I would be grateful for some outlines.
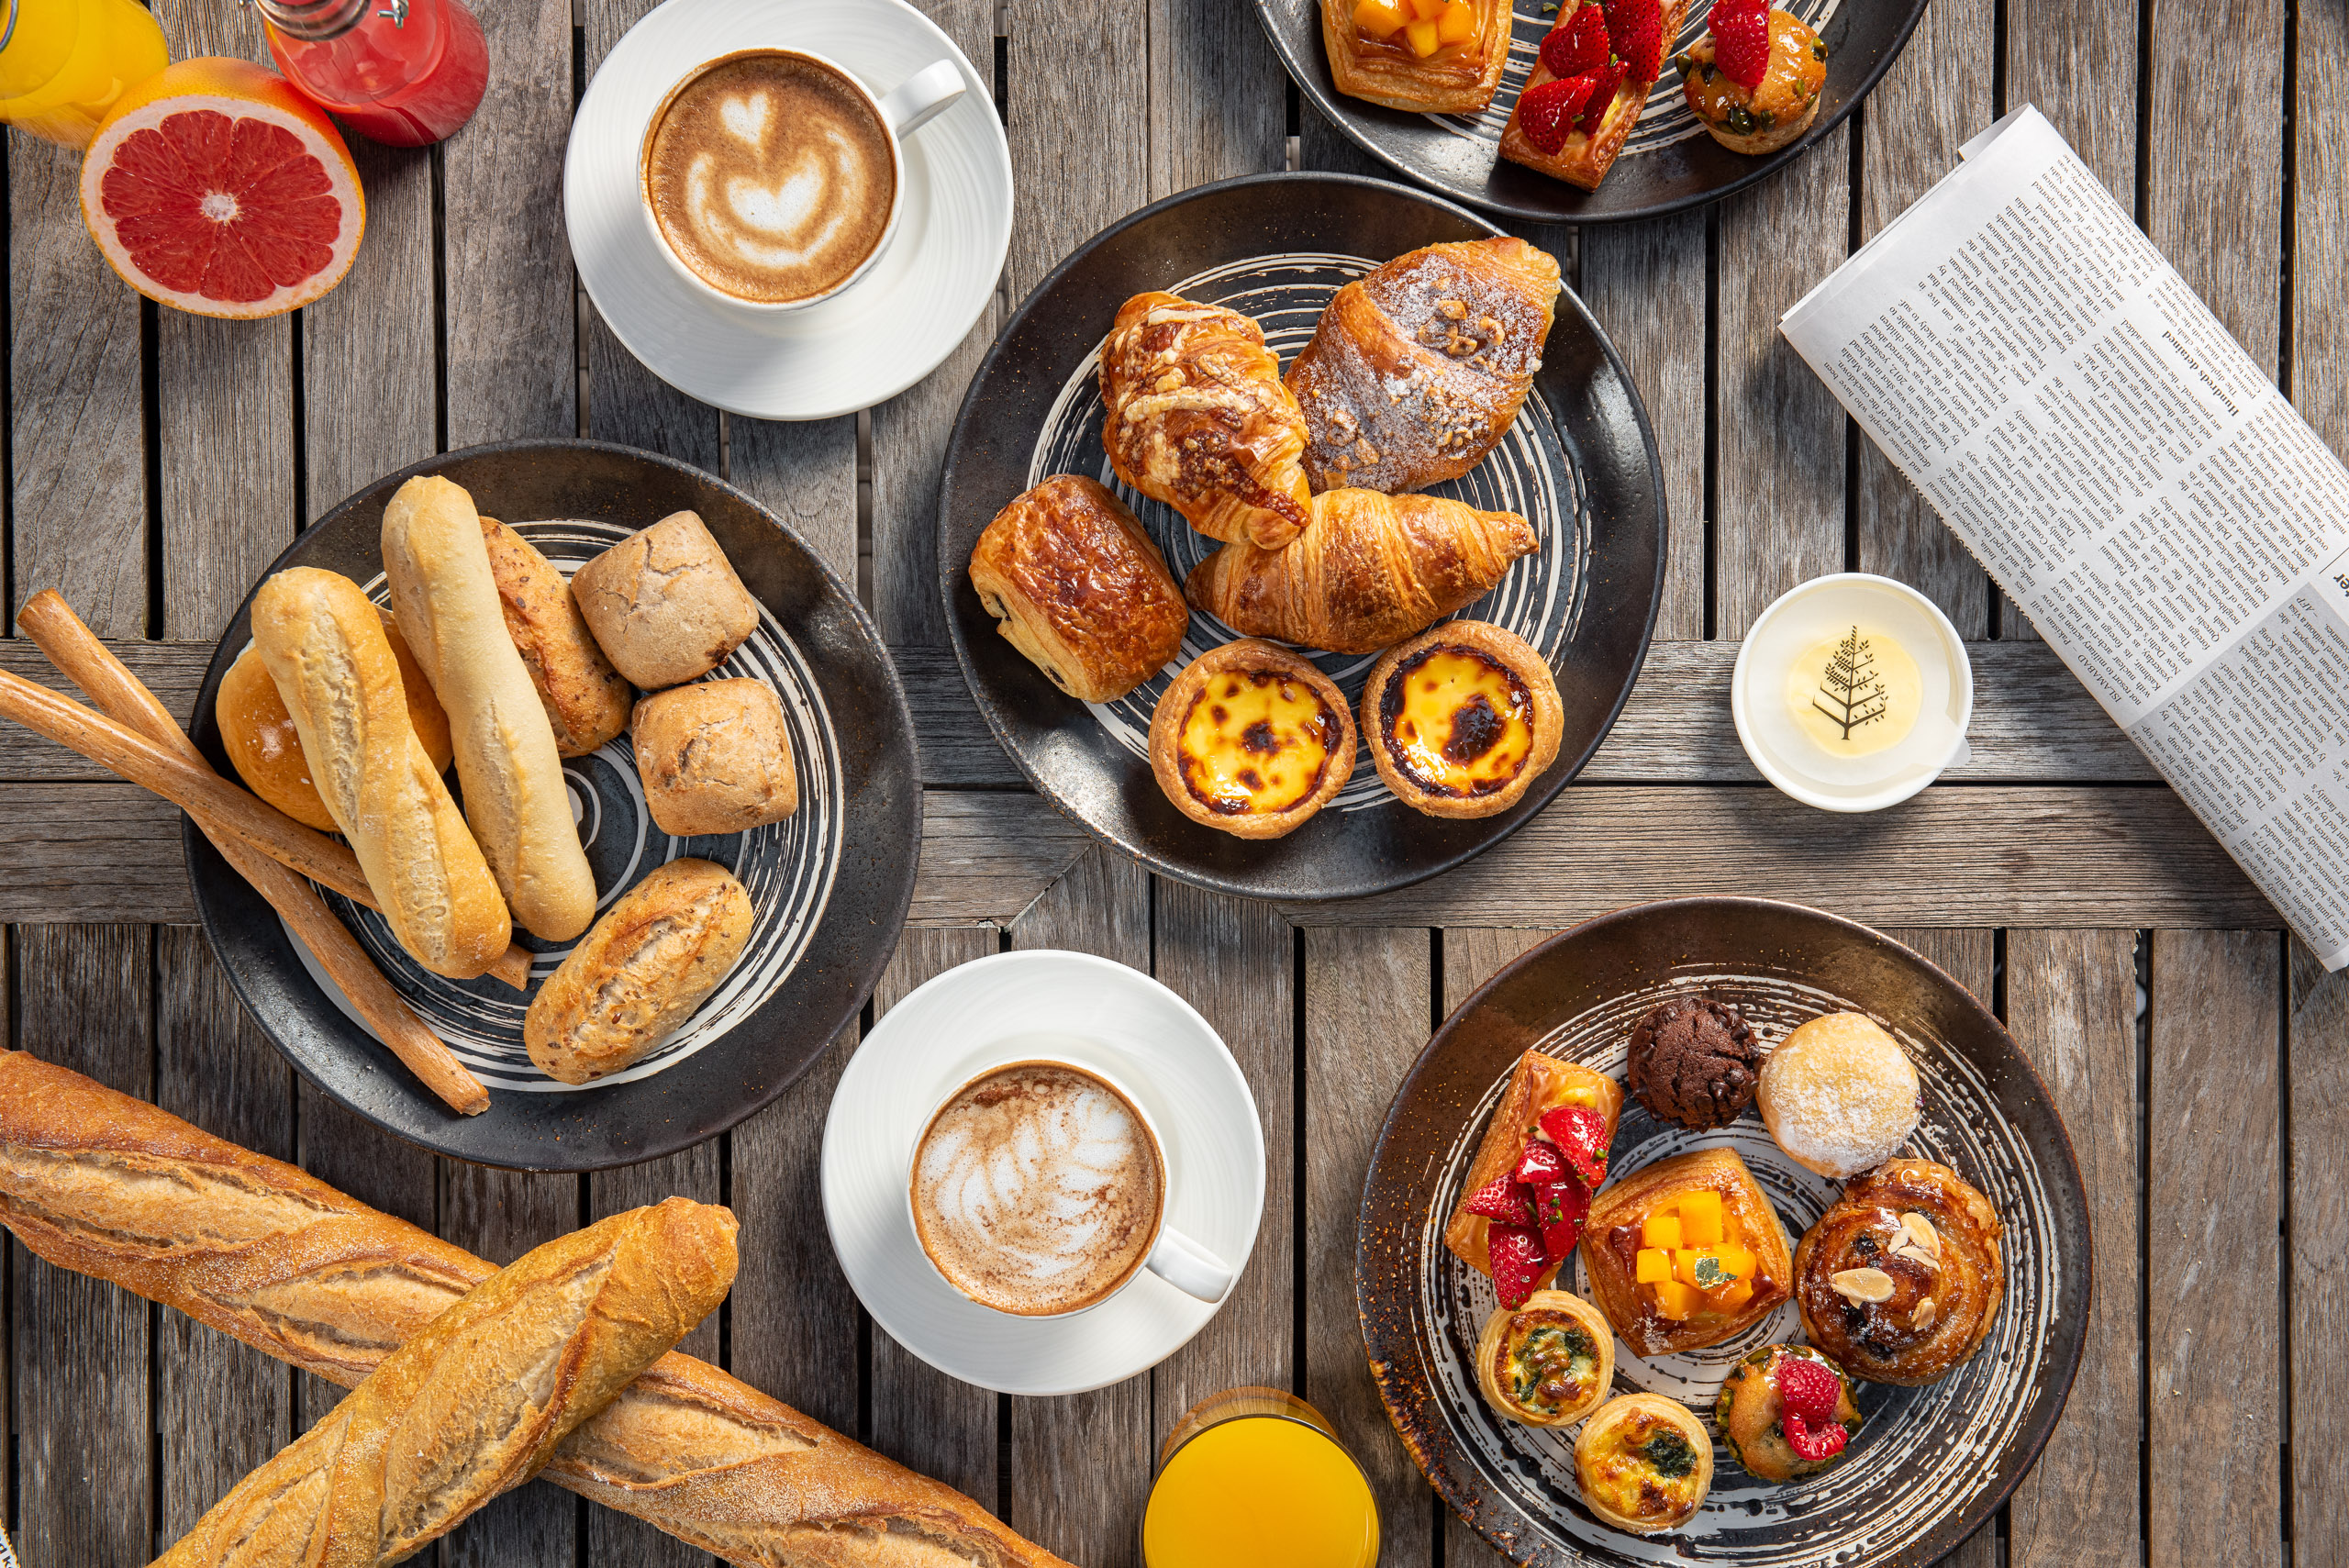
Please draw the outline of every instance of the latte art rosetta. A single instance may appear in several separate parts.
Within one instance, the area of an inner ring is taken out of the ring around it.
[[[674,94],[648,141],[644,190],[662,233],[680,259],[712,286],[750,301],[785,302],[820,295],[854,272],[876,248],[887,226],[896,180],[886,131],[857,89],[818,62],[780,51],[753,51],[710,66]]]

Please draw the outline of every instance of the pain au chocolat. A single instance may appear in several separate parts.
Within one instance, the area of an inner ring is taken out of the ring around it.
[[[1338,688],[1305,658],[1269,642],[1244,638],[1207,651],[1182,671],[1158,703],[1150,729],[1149,751],[1153,773],[1171,803],[1195,821],[1242,839],[1284,837],[1311,817],[1341,787],[1353,770],[1356,741],[1351,713]]]
[[[1378,773],[1403,803],[1433,817],[1464,818],[1492,816],[1513,806],[1558,755],[1563,729],[1563,706],[1548,662],[1525,641],[1497,625],[1465,620],[1444,623],[1387,651],[1373,667],[1362,697],[1361,729]]]
[[[981,534],[967,567],[972,585],[1003,636],[1063,691],[1087,704],[1112,701],[1140,685],[1179,654],[1189,610],[1157,547],[1120,499],[1092,478],[1062,473],[1046,479],[1010,501]]]

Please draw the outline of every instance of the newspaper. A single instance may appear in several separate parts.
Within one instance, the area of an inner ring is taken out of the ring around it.
[[[1780,329],[1877,445],[1899,467],[2330,970],[2349,963],[2349,473],[2041,114],[2026,106],[1965,146],[1960,166],[1784,316]]]

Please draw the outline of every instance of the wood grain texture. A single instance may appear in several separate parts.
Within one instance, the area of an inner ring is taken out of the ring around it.
[[[1241,1273],[1229,1298],[1199,1335],[1154,1370],[1152,1453],[1185,1412],[1210,1395],[1242,1385],[1291,1388],[1296,1378],[1294,1237],[1296,935],[1271,906],[1159,880],[1154,927],[1158,978],[1196,1007],[1229,1047],[1254,1097],[1265,1151],[1265,1193],[1256,1241]]]
[[[1962,5],[1929,6],[1908,46],[1865,102],[1860,148],[1862,175],[1857,195],[1862,241],[1871,239],[1959,163],[1958,147],[1997,117],[1992,95],[1997,62],[1994,6]],[[1991,590],[1987,575],[1923,498],[1863,432],[1859,441],[1858,505],[1859,569],[1908,582],[1938,604],[1965,639],[1987,636]]]
[[[1147,55],[1147,0],[1121,0],[1074,8],[1052,0],[1006,0],[1003,11],[1008,36],[1008,128],[1015,190],[1020,193],[1006,269],[1010,297],[1019,301],[1082,240],[1150,200],[1147,106],[1155,72]]]
[[[1149,126],[1148,196],[1154,201],[1219,179],[1282,170],[1286,161],[1286,76],[1263,28],[1222,0],[1148,0],[1147,27],[1152,62]]]
[[[2290,1284],[2287,1325],[2291,1353],[2290,1501],[2296,1562],[2349,1562],[2349,1469],[2340,1459],[2349,1449],[2349,1408],[2339,1396],[2339,1378],[2331,1351],[2343,1322],[2349,1319],[2349,973],[2328,974],[2304,944],[2291,943],[2287,1109],[2290,1132],[2286,1246]]]
[[[1353,142],[1316,105],[1299,95],[1299,168],[1359,175],[1390,181],[1398,179],[1396,172]]]
[[[1769,603],[1801,581],[1845,569],[1845,415],[1841,406],[1776,330],[1781,314],[1845,260],[1849,214],[1850,122],[1817,143],[1804,158],[1768,181],[1725,199],[1717,209],[1722,243],[1716,284],[1719,323],[1713,409],[1717,455],[1715,487],[1715,636],[1738,639]]]
[[[149,523],[145,487],[140,298],[117,278],[89,239],[79,211],[79,154],[17,133],[7,137],[10,347],[9,617],[34,592],[53,586],[101,636],[137,637],[148,631],[145,562]]]
[[[109,640],[108,648],[162,702],[184,729],[188,727],[212,645],[209,640],[150,641],[133,638]],[[111,776],[87,760],[13,724],[0,727],[0,781],[97,779]],[[80,693],[28,639],[13,636],[0,639],[0,669],[84,701]]]
[[[442,147],[445,279],[442,296],[447,445],[453,448],[525,436],[571,436],[579,431],[573,273],[563,224],[561,180],[572,115],[572,10],[569,0],[484,0],[473,7],[487,38],[489,89],[471,123]]]
[[[1374,1385],[1364,1346],[1354,1283],[1357,1234],[1369,1159],[1395,1088],[1430,1036],[1431,934],[1423,929],[1309,929],[1306,934],[1305,1123],[1298,1179],[1304,1187],[1306,1311],[1303,1396],[1326,1416],[1370,1480],[1381,1518],[1382,1562],[1416,1565],[1432,1562],[1435,1510],[1428,1485],[1395,1431]]]
[[[2147,1215],[2147,1488],[2150,1561],[2155,1568],[2280,1562],[2283,1553],[2279,1464],[2281,1429],[2280,1258],[2278,1010],[2282,937],[2277,932],[2162,931],[2153,934]]]
[[[2115,4],[2082,4],[2077,0],[2007,0],[2005,104],[2009,108],[2028,103],[2036,106],[2128,210],[2135,211],[2139,8],[2153,0],[2123,0]]]
[[[25,1562],[40,1564],[112,1564],[146,1562],[155,1552],[151,1460],[150,1321],[155,1312],[146,1302],[109,1284],[52,1267],[15,1247],[13,1374],[17,1441],[15,1541]],[[15,1044],[140,1099],[152,1097],[152,940],[145,926],[23,926],[16,931],[19,983]]]
[[[1033,795],[931,793],[925,795],[922,862],[912,900],[910,925],[1012,925],[1039,896],[1081,862],[1112,856],[1084,829]],[[0,869],[5,869],[5,847],[0,847]]]
[[[2140,1374],[2142,1314],[2134,1283],[2139,1277],[2139,1051],[2135,1021],[2134,934],[2124,930],[2010,930],[2007,955],[2008,1027],[2045,1080],[2070,1137],[2087,1194],[2095,1281],[2085,1353],[2064,1416],[2032,1472],[2021,1483],[2010,1502],[2009,1564],[2016,1568],[2131,1568],[2141,1561],[2139,1445],[2143,1429]]]
[[[844,582],[853,595],[858,586],[857,490],[855,419],[852,417],[792,424],[728,417],[728,478],[777,513]]]
[[[875,1324],[871,1331],[872,1447],[911,1468],[946,1483],[1001,1515],[1003,1505],[998,1496],[998,1396],[930,1366]],[[941,973],[999,951],[998,934],[991,929],[908,930],[899,944],[874,995],[876,1016],[883,1015],[921,984]]]
[[[2291,274],[2293,279],[2288,390],[2301,413],[2337,452],[2349,450],[2349,324],[2337,304],[2349,290],[2349,211],[2338,195],[2349,187],[2349,116],[2340,111],[2349,101],[2349,0],[2312,0],[2297,7],[2296,84],[2299,97],[2292,117],[2294,161]]]
[[[1938,788],[1874,817],[1830,817],[1764,788],[1667,789],[1606,785],[1570,790],[1512,837],[1467,865],[1408,889],[1346,903],[1284,906],[1292,922],[1307,925],[1490,924],[1559,927],[1645,899],[1734,890],[1811,905],[1874,924],[1994,926],[2032,919],[2132,927],[2149,918],[2166,925],[2259,926],[2281,923],[2232,862],[2168,791],[2137,788]]]
[[[1091,1568],[1140,1568],[1138,1520],[1145,1502],[1153,1463],[1150,1375],[1146,1373],[1097,1391],[1062,1398],[1012,1398],[1007,1524],[1063,1557]],[[1148,972],[1152,954],[1151,879],[1132,861],[1097,851],[1083,858],[1014,923],[1009,936],[1014,949],[1062,949],[1093,953]]]
[[[284,1061],[243,1012],[198,928],[166,925],[154,932],[157,990],[155,1103],[206,1131],[276,1160],[293,1156],[293,1073]],[[161,1539],[175,1540],[246,1473],[273,1454],[295,1432],[295,1375],[289,1366],[177,1313],[156,1313],[156,1415],[163,1433],[205,1433],[205,1441],[169,1441],[159,1446]]]

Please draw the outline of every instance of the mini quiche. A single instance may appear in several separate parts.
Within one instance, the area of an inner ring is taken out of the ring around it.
[[[1677,1529],[1694,1516],[1709,1492],[1713,1472],[1712,1446],[1703,1426],[1685,1406],[1658,1395],[1640,1393],[1620,1396],[1601,1407],[1586,1424],[1575,1445],[1575,1462],[1585,1503],[1602,1522],[1636,1534],[1653,1534]]]
[[[1809,1346],[1777,1344],[1760,1347],[1744,1356],[1724,1382],[1716,1398],[1714,1416],[1724,1442],[1743,1469],[1759,1480],[1783,1482],[1817,1473],[1837,1462],[1862,1422],[1849,1378],[1833,1361]]]
[[[1476,1379],[1487,1401],[1506,1418],[1532,1427],[1564,1427],[1580,1419],[1604,1397],[1613,1378],[1613,1334],[1603,1316],[1593,1306],[1566,1291],[1543,1290],[1533,1293],[1518,1309],[1497,1309],[1482,1328],[1476,1352]]]
[[[1813,29],[1787,11],[1767,8],[1764,0],[1716,0],[1708,20],[1709,31],[1675,60],[1688,108],[1720,144],[1737,153],[1757,155],[1776,151],[1798,139],[1816,121],[1828,50]]]
[[[1357,742],[1349,706],[1335,685],[1303,657],[1266,641],[1246,638],[1209,651],[1184,669],[1161,699],[1153,715],[1148,745],[1153,773],[1171,803],[1191,819],[1237,837],[1267,840],[1293,832],[1331,798],[1353,773]]]
[[[1774,1210],[1741,1157],[1731,1148],[1709,1148],[1668,1157],[1625,1177],[1594,1202],[1581,1242],[1591,1292],[1631,1351],[1645,1359],[1698,1349],[1732,1338],[1789,1299],[1795,1273],[1787,1240]]]
[[[1361,729],[1378,773],[1404,804],[1431,816],[1459,818],[1492,816],[1513,806],[1558,755],[1563,728],[1563,707],[1547,662],[1522,639],[1498,626],[1474,620],[1442,624],[1388,651],[1375,663],[1362,698]]]

